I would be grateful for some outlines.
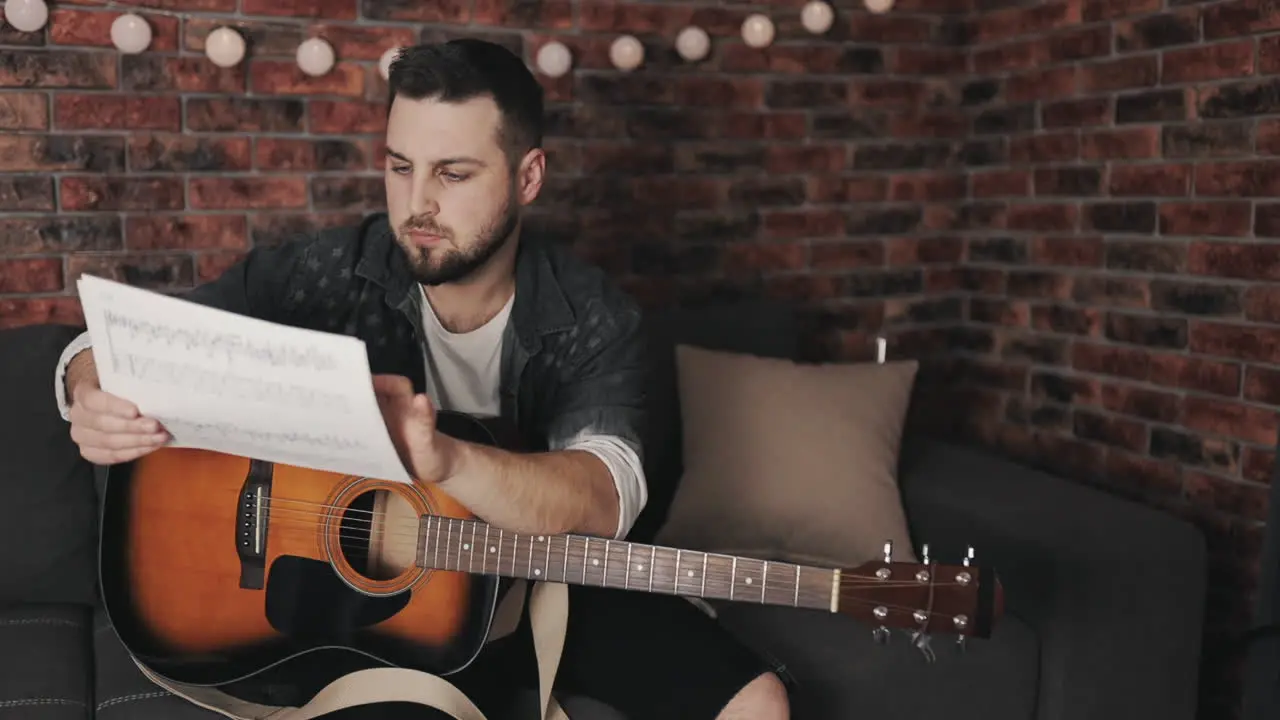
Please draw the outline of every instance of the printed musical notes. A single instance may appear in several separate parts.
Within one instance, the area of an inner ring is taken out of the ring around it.
[[[160,420],[173,437],[173,446],[200,448],[300,466],[406,482],[412,481],[393,447],[374,394],[365,346],[359,339],[280,325],[87,275],[80,277],[78,286],[102,389],[136,403],[144,414]]]

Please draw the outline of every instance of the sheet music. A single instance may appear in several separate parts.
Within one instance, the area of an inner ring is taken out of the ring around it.
[[[412,482],[392,443],[375,396],[364,343],[357,338],[285,326],[87,275],[77,282],[102,389],[135,403],[143,414],[160,421],[173,437],[172,446],[199,448],[304,467],[404,482]]]

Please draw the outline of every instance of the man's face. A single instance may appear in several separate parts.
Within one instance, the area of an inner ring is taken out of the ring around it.
[[[500,143],[501,116],[495,102],[487,96],[456,103],[396,97],[388,119],[385,179],[389,219],[397,240],[405,252],[417,282],[434,285],[462,280],[486,263],[511,238],[519,220],[520,207],[532,201],[540,188],[544,163],[541,151],[531,151],[516,168],[511,167]]]

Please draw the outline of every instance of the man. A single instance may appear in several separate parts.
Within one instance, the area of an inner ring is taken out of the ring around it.
[[[388,209],[353,228],[333,229],[273,248],[257,248],[224,275],[186,295],[193,301],[280,323],[354,335],[367,343],[378,398],[390,433],[412,474],[423,483],[435,483],[481,518],[502,528],[544,534],[568,532],[624,538],[646,501],[641,439],[645,371],[638,308],[598,271],[522,233],[521,208],[535,201],[544,179],[541,88],[519,58],[500,46],[473,39],[406,49],[391,67],[385,176]],[[767,664],[729,638],[710,617],[680,597],[571,586],[568,633],[557,680],[558,693],[593,697],[631,718],[786,718],[789,712],[785,688]],[[102,392],[84,339],[67,348],[55,388],[83,457],[100,465],[129,461],[164,445],[165,430],[126,400]],[[491,644],[470,668],[449,677],[488,715],[499,713],[513,687],[538,688],[530,649],[503,640]],[[434,408],[508,417],[545,445],[545,453],[515,454],[456,441],[433,429]],[[417,707],[411,717],[433,716],[431,710]]]

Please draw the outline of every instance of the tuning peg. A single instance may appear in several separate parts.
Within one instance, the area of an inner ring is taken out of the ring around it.
[[[963,561],[963,566],[970,567],[975,556],[975,552],[973,546],[968,546],[966,556]]]
[[[932,663],[936,661],[936,654],[932,648],[931,640],[931,636],[921,631],[913,631],[911,634],[912,642],[922,653],[925,657],[928,663]]]
[[[887,540],[884,544],[884,551],[883,549],[884,561],[886,563],[892,563],[892,556],[893,540]]]
[[[873,638],[876,644],[881,645],[888,645],[890,638],[890,632],[888,628],[884,626],[879,626],[873,630]]]
[[[957,637],[956,642],[956,648],[959,653],[964,654],[967,649],[967,642],[966,644],[967,637],[963,635]]]
[[[929,544],[925,543],[922,547],[922,562],[924,565],[928,565],[930,561],[929,556]]]

